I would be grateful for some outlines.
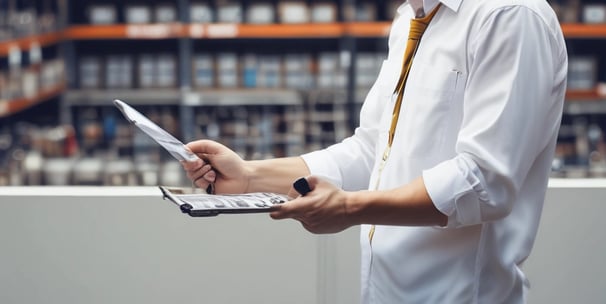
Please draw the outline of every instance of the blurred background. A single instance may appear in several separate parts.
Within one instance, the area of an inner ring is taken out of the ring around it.
[[[246,159],[292,156],[327,146],[349,136],[356,125],[361,104],[375,79],[387,52],[386,35],[397,7],[403,1],[323,0],[292,1],[155,0],[151,1],[83,0],[0,0],[0,185],[183,185],[187,182],[179,164],[145,135],[129,124],[112,104],[112,99],[123,99],[184,142],[208,137],[230,146]],[[567,101],[552,175],[559,177],[606,177],[606,149],[603,132],[606,125],[606,7],[601,0],[549,0],[559,17],[566,37],[570,61]]]

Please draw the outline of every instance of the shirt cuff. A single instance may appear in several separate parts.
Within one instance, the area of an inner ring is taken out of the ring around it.
[[[423,178],[426,189],[436,208],[445,215],[450,216],[453,214],[455,209],[454,200],[451,196],[452,188],[449,181],[456,180],[456,171],[458,171],[454,162],[446,161],[430,169],[423,171]]]
[[[340,174],[340,170],[336,162],[332,160],[332,157],[329,151],[325,149],[308,153],[301,155],[301,157],[305,162],[311,174],[327,180],[337,187],[342,188],[342,179]]]
[[[480,223],[482,219],[479,196],[477,191],[481,191],[481,185],[473,169],[467,167],[468,165],[464,159],[456,158],[441,163],[430,169],[423,171],[423,179],[428,193],[434,205],[437,209],[448,217],[447,228],[451,228],[476,224]]]

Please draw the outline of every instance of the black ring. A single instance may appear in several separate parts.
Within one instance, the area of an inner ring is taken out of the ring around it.
[[[305,177],[302,177],[295,181],[293,184],[294,189],[303,196],[310,192],[312,190],[311,189],[307,180]]]

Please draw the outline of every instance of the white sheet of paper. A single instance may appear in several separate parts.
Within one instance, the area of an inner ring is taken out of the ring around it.
[[[189,153],[182,142],[160,127],[136,110],[124,102],[119,100],[114,100],[114,104],[118,107],[126,118],[168,151],[175,158],[180,161],[194,161],[199,158],[194,154]]]

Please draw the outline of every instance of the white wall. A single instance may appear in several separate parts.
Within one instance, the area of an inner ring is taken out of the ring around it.
[[[606,214],[606,180],[552,180],[548,191],[538,235],[531,255],[525,264],[524,269],[530,281],[531,286],[528,303],[532,304],[567,303],[606,303],[606,230],[605,226]]]
[[[170,203],[161,199],[157,188],[62,188],[26,187],[22,188],[0,188],[0,303],[255,303],[350,304],[359,302],[358,229],[354,228],[333,236],[315,236],[308,233],[294,221],[273,221],[266,215],[224,215],[214,218],[191,218],[182,214]],[[571,187],[569,181],[552,181],[534,251],[524,268],[531,282],[530,303],[606,303],[606,236],[602,223],[606,208],[606,181],[594,181],[592,186],[586,181],[579,181]]]
[[[306,233],[293,221],[274,222],[266,215],[222,216],[215,218],[191,218],[180,213],[172,203],[162,200],[157,188],[137,189],[139,195],[130,197],[120,194],[130,189],[108,188],[89,188],[74,196],[1,196],[0,209],[0,303],[278,303],[316,303],[318,298],[316,281],[318,274],[318,242],[316,237]],[[42,194],[65,193],[65,189],[38,189],[29,190]]]

